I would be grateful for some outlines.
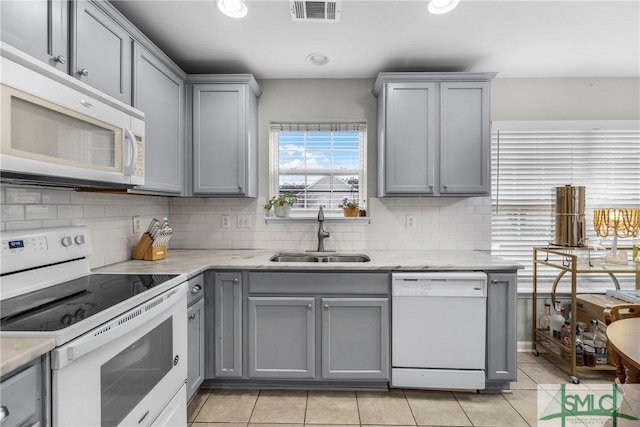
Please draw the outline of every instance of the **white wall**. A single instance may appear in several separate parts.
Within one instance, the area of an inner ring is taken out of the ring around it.
[[[492,84],[492,95],[491,110],[492,120],[498,121],[521,120],[640,120],[640,78],[629,77],[627,78],[579,78],[495,79]]]

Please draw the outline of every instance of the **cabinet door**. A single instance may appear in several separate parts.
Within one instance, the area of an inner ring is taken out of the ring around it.
[[[205,323],[204,314],[204,299],[199,300],[188,308],[188,365],[187,388],[187,401],[198,391],[198,389],[204,380],[204,327]]]
[[[326,379],[374,379],[385,380],[389,378],[389,302],[388,298],[322,298],[322,377]]]
[[[487,309],[487,341],[486,345],[487,381],[515,381],[517,374],[516,359],[517,353],[516,320],[516,306],[517,286],[515,273],[489,273],[488,278]]]
[[[315,299],[311,297],[302,298],[290,297],[248,297],[249,317],[249,340],[248,344],[249,378],[315,378]]]
[[[436,131],[438,113],[437,108],[437,83],[393,83],[386,86],[385,125],[385,143],[383,164],[385,184],[385,194],[433,194],[435,185]]]
[[[486,82],[442,82],[441,86],[440,155],[440,190],[441,195],[454,194],[489,194],[490,188],[490,115],[489,92],[490,84]]]
[[[131,57],[132,41],[128,33],[96,4],[86,0],[82,0],[75,3],[75,60],[70,71],[72,75],[93,87],[127,104],[131,102]]]
[[[3,0],[0,4],[0,34],[3,41],[52,66],[65,72],[69,70],[68,37],[69,32],[68,21],[68,2],[64,0]]]
[[[185,114],[184,95],[184,81],[155,56],[141,46],[136,44],[134,48],[134,81],[133,106],[144,112],[145,116],[145,185],[139,188],[144,190],[175,193],[181,193],[183,189],[184,139],[184,118]]]
[[[215,294],[214,299],[214,314],[215,318],[214,323],[214,351],[215,377],[242,377],[242,275],[238,271],[229,273],[216,273],[214,281]]]
[[[246,195],[246,170],[248,158],[246,143],[246,86],[242,84],[198,84],[193,86],[192,112],[193,126],[193,194]]]

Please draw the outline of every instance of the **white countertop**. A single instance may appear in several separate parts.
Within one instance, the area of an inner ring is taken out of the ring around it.
[[[368,262],[345,263],[273,262],[268,259],[278,251],[240,250],[197,250],[169,249],[166,259],[157,261],[131,260],[118,263],[96,269],[95,272],[110,272],[152,274],[160,274],[185,273],[190,277],[209,269],[264,270],[363,271],[458,271],[481,270],[492,271],[521,269],[522,265],[477,251],[369,251],[363,252],[372,259]]]
[[[321,263],[273,262],[268,260],[277,251],[239,250],[194,250],[170,249],[166,259],[157,261],[129,260],[96,269],[95,272],[108,272],[150,274],[186,274],[189,278],[207,270],[225,269],[246,270],[284,270],[337,271],[461,271],[477,270],[494,271],[522,269],[522,265],[477,251],[365,251],[371,260],[367,262],[345,263]],[[26,338],[5,338],[1,338],[0,373],[3,375],[38,357],[54,348],[54,339]]]
[[[55,340],[51,338],[14,338],[2,337],[0,340],[0,377],[16,369],[37,358],[53,349],[55,345]]]

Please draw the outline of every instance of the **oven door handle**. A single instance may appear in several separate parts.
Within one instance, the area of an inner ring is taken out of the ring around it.
[[[169,310],[178,302],[184,302],[186,317],[186,297],[188,284],[185,282],[132,309],[99,327],[78,338],[52,351],[51,369],[61,369],[83,356],[113,341],[138,328],[155,317]]]

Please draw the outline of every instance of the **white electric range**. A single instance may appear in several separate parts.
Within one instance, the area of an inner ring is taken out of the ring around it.
[[[186,299],[187,292],[186,275],[92,274],[87,257],[94,251],[87,227],[65,227],[58,228],[2,232],[1,236],[2,254],[0,292],[0,337],[49,337],[54,339],[56,347],[51,353],[51,420],[53,426],[186,425],[187,328]]]

